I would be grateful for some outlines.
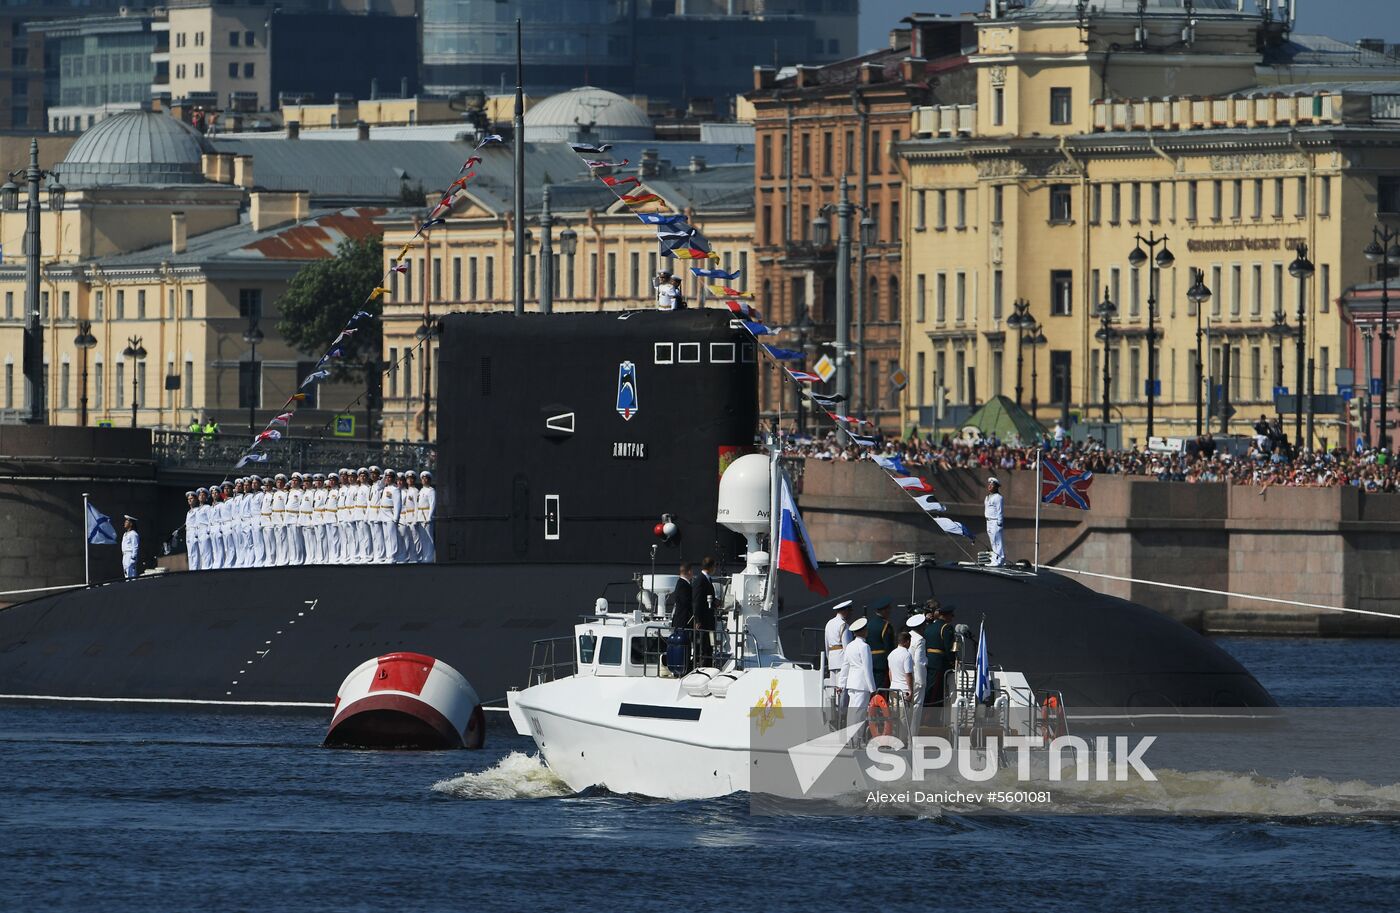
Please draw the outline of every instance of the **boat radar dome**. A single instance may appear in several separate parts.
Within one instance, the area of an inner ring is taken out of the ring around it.
[[[749,552],[758,551],[758,535],[769,531],[771,515],[771,494],[769,480],[769,458],[763,454],[748,454],[738,458],[726,469],[720,481],[718,496],[717,521],[729,529],[746,537]]]

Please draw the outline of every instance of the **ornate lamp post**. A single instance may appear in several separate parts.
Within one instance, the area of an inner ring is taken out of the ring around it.
[[[131,358],[132,362],[132,428],[137,428],[138,394],[138,362],[147,356],[147,352],[142,344],[142,338],[133,336],[129,338],[128,344],[122,353],[123,357]]]
[[[1049,342],[1043,333],[1043,327],[1038,324],[1029,329],[1029,337],[1027,341],[1033,348],[1031,359],[1032,365],[1031,416],[1038,418],[1038,360],[1037,353],[1039,348]]]
[[[1102,302],[1097,306],[1095,314],[1100,319],[1100,328],[1095,335],[1103,344],[1103,365],[1102,375],[1103,389],[1102,420],[1105,425],[1109,424],[1111,407],[1110,398],[1110,343],[1118,334],[1111,324],[1119,309],[1109,296],[1109,290],[1106,286]]]
[[[1393,335],[1390,331],[1388,319],[1388,287],[1390,267],[1400,264],[1400,244],[1396,243],[1400,233],[1380,224],[1373,229],[1373,240],[1364,250],[1365,258],[1377,267],[1382,286],[1382,303],[1380,340],[1381,381],[1379,446],[1383,449],[1388,447],[1388,389],[1390,374],[1390,345]]]
[[[1296,370],[1297,388],[1295,422],[1295,446],[1303,441],[1302,434],[1303,410],[1306,401],[1309,415],[1309,431],[1307,449],[1311,449],[1312,443],[1311,438],[1312,416],[1311,390],[1305,390],[1305,379],[1304,370],[1307,282],[1314,274],[1314,265],[1307,258],[1307,244],[1299,244],[1296,250],[1296,256],[1288,268],[1289,274],[1300,282],[1300,291],[1297,316],[1298,320],[1296,340]],[[1311,381],[1311,369],[1307,378]]]
[[[432,359],[432,339],[439,334],[438,323],[426,312],[422,323],[415,332],[415,336],[423,345],[424,380],[423,387],[423,441],[427,443],[430,439],[429,433],[431,413]]]
[[[44,346],[43,329],[40,312],[40,182],[45,176],[53,179],[48,188],[49,206],[52,211],[62,211],[67,190],[57,180],[57,174],[39,168],[37,138],[30,143],[28,166],[9,173],[9,179],[0,189],[0,209],[12,212],[18,209],[19,188],[14,179],[22,177],[27,188],[26,226],[23,238],[23,249],[25,256],[25,319],[22,367],[28,389],[28,413],[23,421],[30,424],[43,424],[47,419],[43,350]]]
[[[261,384],[261,377],[256,356],[257,345],[262,342],[265,337],[258,325],[258,321],[254,313],[250,313],[249,323],[242,335],[243,340],[250,345],[250,384],[255,382],[257,386],[249,389],[248,424],[248,433],[250,437],[256,434],[255,425],[255,410],[258,403]]]
[[[813,239],[817,247],[823,248],[832,241],[829,215],[834,214],[837,219],[836,258],[836,293],[835,336],[837,373],[835,378],[836,392],[851,401],[850,348],[850,307],[851,219],[856,210],[865,211],[863,207],[849,200],[849,185],[843,175],[841,180],[839,201],[835,204],[827,204],[821,207],[812,222]],[[861,220],[860,227],[862,241],[867,245],[873,242],[874,224],[868,217]]]
[[[1017,348],[1016,401],[1018,407],[1022,405],[1023,352],[1026,334],[1035,324],[1035,320],[1029,311],[1030,307],[1030,301],[1019,297],[1013,303],[1013,312],[1006,320],[1007,327],[1016,330],[1018,343]]]
[[[1203,355],[1203,308],[1212,296],[1211,290],[1204,284],[1204,270],[1192,269],[1192,284],[1187,292],[1188,299],[1194,303],[1196,312],[1195,402],[1196,412],[1196,434],[1199,438],[1203,433],[1204,422],[1203,399],[1204,372]]]
[[[80,426],[86,426],[88,422],[88,351],[96,345],[97,341],[91,333],[91,320],[81,320],[78,324],[78,333],[74,340],[74,345],[80,350],[82,362],[81,373],[80,414]]]
[[[1137,245],[1128,257],[1129,263],[1135,270],[1149,263],[1148,303],[1147,416],[1147,436],[1149,443],[1154,431],[1154,420],[1156,389],[1156,357],[1155,352],[1156,338],[1155,321],[1159,272],[1174,266],[1174,257],[1166,245],[1167,235],[1158,239],[1152,231],[1145,239],[1140,233],[1135,236]],[[1147,245],[1148,251],[1143,251],[1143,245]],[[1149,252],[1153,252],[1156,256],[1149,256]],[[1155,250],[1160,245],[1161,251]]]

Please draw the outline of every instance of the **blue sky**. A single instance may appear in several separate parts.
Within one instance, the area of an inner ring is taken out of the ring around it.
[[[1396,0],[1299,0],[1298,31],[1305,33],[1319,33],[1343,40],[1354,41],[1363,37],[1383,38],[1389,43],[1400,43],[1400,17],[1396,10]],[[865,50],[885,45],[889,29],[901,18],[913,12],[950,13],[980,10],[984,5],[982,0],[861,0],[860,41]]]

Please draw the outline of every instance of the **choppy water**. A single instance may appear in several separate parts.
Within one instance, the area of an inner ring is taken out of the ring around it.
[[[429,754],[328,751],[318,748],[325,721],[317,716],[0,705],[0,908],[19,910],[506,910],[728,908],[737,910],[924,909],[947,907],[1054,909],[1330,910],[1354,903],[1389,909],[1400,886],[1400,784],[1314,778],[1167,773],[1161,785],[1138,784],[1133,799],[1170,816],[1123,816],[1115,788],[1080,784],[1064,795],[1084,814],[969,815],[956,809],[889,817],[776,817],[751,815],[747,798],[667,803],[602,794],[572,797],[532,755],[532,747],[495,714],[486,751]],[[1400,641],[1222,640],[1284,704],[1315,706],[1400,705],[1390,690],[1400,663]]]

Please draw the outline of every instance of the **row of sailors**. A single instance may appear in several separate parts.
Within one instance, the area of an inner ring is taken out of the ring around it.
[[[419,474],[368,467],[324,475],[298,473],[261,478],[253,476],[187,492],[186,544],[190,570],[321,564],[372,564],[434,562],[435,548],[432,527],[437,499],[430,471]]]

